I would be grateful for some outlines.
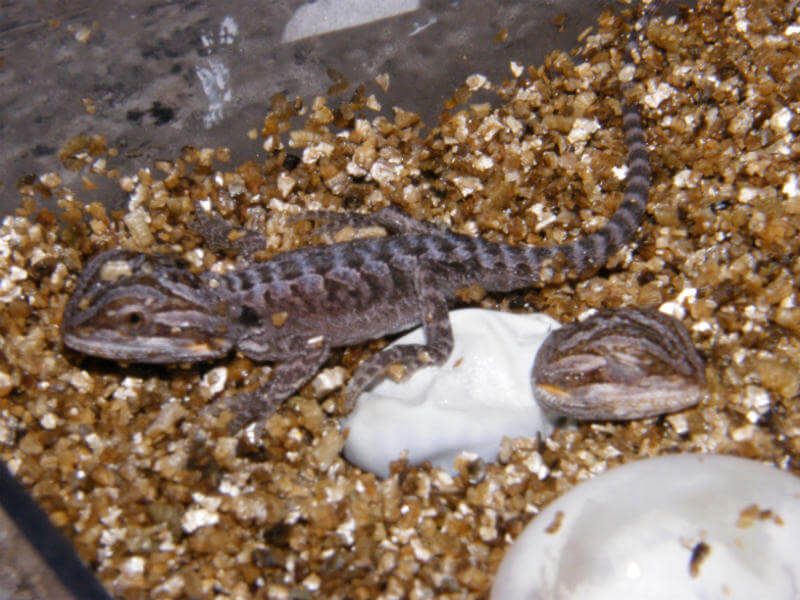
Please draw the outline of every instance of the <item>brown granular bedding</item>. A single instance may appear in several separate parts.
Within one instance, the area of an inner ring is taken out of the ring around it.
[[[457,476],[399,461],[385,482],[343,460],[342,391],[316,382],[303,387],[269,422],[267,435],[229,437],[223,425],[198,416],[212,398],[257,386],[270,370],[235,355],[208,365],[159,369],[118,365],[66,352],[59,342],[59,320],[76,275],[89,255],[116,246],[182,255],[194,269],[224,268],[236,259],[212,253],[188,226],[196,202],[207,203],[233,223],[264,231],[270,245],[262,257],[319,241],[306,222],[286,219],[302,209],[373,211],[392,202],[414,216],[492,240],[536,244],[567,241],[599,227],[621,201],[623,148],[618,74],[630,15],[605,15],[572,55],[553,52],[542,67],[509,67],[516,77],[495,85],[473,75],[455,94],[436,128],[426,130],[414,114],[396,108],[393,120],[374,116],[375,100],[359,94],[335,109],[320,97],[308,105],[276,97],[260,131],[269,159],[230,167],[227,149],[186,149],[180,157],[122,177],[110,167],[114,155],[100,136],[73,139],[60,154],[67,168],[83,169],[86,186],[99,177],[114,177],[130,196],[129,211],[110,214],[100,203],[86,205],[52,173],[20,187],[20,210],[0,226],[0,455],[113,593],[126,598],[485,598],[506,548],[542,507],[573,485],[621,463],[671,452],[733,453],[800,473],[800,309],[798,304],[800,203],[800,24],[795,1],[707,1],[671,20],[655,19],[648,28],[632,98],[641,104],[654,174],[647,218],[635,247],[620,253],[595,277],[471,301],[487,308],[540,311],[569,322],[591,307],[660,306],[682,319],[707,361],[709,396],[698,407],[670,416],[626,423],[587,423],[544,439],[505,440],[495,465],[462,457]],[[350,370],[364,357],[387,343],[380,340],[336,352],[325,368]],[[55,194],[63,212],[59,216],[34,208],[38,194]],[[497,101],[470,105],[470,92],[489,86]],[[581,126],[597,120],[601,128],[582,137]]]

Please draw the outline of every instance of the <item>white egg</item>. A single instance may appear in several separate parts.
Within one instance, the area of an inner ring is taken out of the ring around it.
[[[768,465],[740,458],[709,455],[672,455],[622,465],[575,487],[547,507],[525,529],[511,547],[497,572],[491,597],[496,600],[605,600],[744,599],[797,600],[800,596],[800,478]]]
[[[454,459],[463,451],[473,452],[489,462],[495,460],[502,437],[530,437],[540,433],[547,437],[554,426],[533,398],[530,375],[536,352],[548,334],[559,326],[551,317],[539,314],[516,314],[477,309],[462,309],[450,313],[454,336],[454,350],[444,366],[423,368],[402,383],[385,380],[359,396],[356,406],[344,423],[350,430],[344,449],[344,456],[353,463],[382,477],[389,476],[389,462],[398,459],[405,450],[412,464],[428,461],[452,473]],[[395,344],[421,343],[424,339],[422,330],[418,329],[397,340]]]

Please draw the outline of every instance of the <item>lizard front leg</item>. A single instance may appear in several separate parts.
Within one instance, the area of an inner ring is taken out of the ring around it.
[[[323,336],[292,336],[275,339],[274,333],[266,330],[260,330],[248,335],[237,343],[237,348],[247,357],[257,361],[278,359],[282,361],[276,367],[272,378],[267,384],[256,390],[220,400],[209,408],[214,414],[224,409],[230,410],[235,415],[228,427],[231,432],[236,432],[248,423],[256,422],[258,427],[262,427],[265,422],[277,409],[283,401],[289,397],[311,378],[321,367],[330,354],[330,346]]]
[[[428,366],[438,366],[444,363],[452,352],[454,343],[446,299],[437,287],[433,275],[424,265],[420,265],[415,274],[415,290],[419,299],[420,315],[426,343],[401,345],[388,348],[369,358],[359,366],[349,383],[346,390],[347,409],[352,408],[356,398],[362,390],[383,374],[390,365],[399,364],[404,368],[403,377],[409,377],[420,368]]]

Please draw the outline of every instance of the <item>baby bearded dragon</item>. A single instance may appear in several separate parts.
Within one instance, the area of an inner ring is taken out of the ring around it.
[[[601,311],[583,321],[569,324],[552,332],[537,353],[532,373],[534,394],[540,405],[561,414],[581,419],[606,420],[624,420],[650,417],[687,408],[699,402],[705,394],[706,380],[703,360],[691,341],[689,334],[681,322],[654,309],[621,309],[614,311]]]
[[[644,217],[651,171],[638,109],[626,105],[622,112],[629,167],[623,201],[605,226],[580,240],[553,246],[511,246],[444,231],[388,207],[372,215],[324,213],[320,216],[338,225],[376,223],[395,235],[298,249],[226,274],[194,274],[169,257],[114,249],[95,256],[86,266],[65,309],[61,328],[64,345],[84,353],[120,361],[147,363],[181,363],[219,358],[234,349],[254,361],[280,361],[271,380],[261,389],[227,401],[236,416],[231,428],[265,418],[320,369],[334,347],[354,344],[423,325],[426,343],[388,348],[361,363],[345,390],[350,402],[391,364],[401,364],[407,376],[424,366],[443,364],[453,349],[453,337],[447,310],[458,291],[476,283],[487,291],[510,291],[549,282],[554,274],[576,277],[599,268],[631,239]],[[633,69],[631,57],[639,42],[635,31],[628,42],[628,66]],[[205,226],[208,236],[218,236],[217,226]],[[633,85],[626,80],[623,90]]]

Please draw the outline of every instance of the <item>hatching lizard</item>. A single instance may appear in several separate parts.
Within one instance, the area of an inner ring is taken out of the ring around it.
[[[339,224],[379,223],[393,235],[297,249],[228,273],[192,273],[171,257],[116,249],[97,254],[86,265],[67,304],[61,326],[64,345],[87,354],[122,361],[149,363],[181,363],[214,359],[235,350],[254,361],[279,361],[271,380],[261,390],[229,400],[236,416],[234,426],[265,417],[318,371],[334,347],[350,345],[423,325],[426,343],[391,347],[365,360],[356,370],[346,389],[350,401],[392,364],[400,363],[408,376],[423,366],[443,364],[454,344],[447,308],[460,290],[475,283],[488,291],[503,292],[547,283],[555,273],[579,276],[604,265],[609,257],[629,242],[644,217],[651,172],[639,111],[627,103],[623,109],[623,128],[628,151],[628,172],[623,200],[612,217],[598,231],[573,242],[548,246],[513,246],[447,231],[414,219],[391,207],[370,215],[341,213],[320,215]],[[639,35],[633,33],[628,43],[629,55],[636,50]]]

